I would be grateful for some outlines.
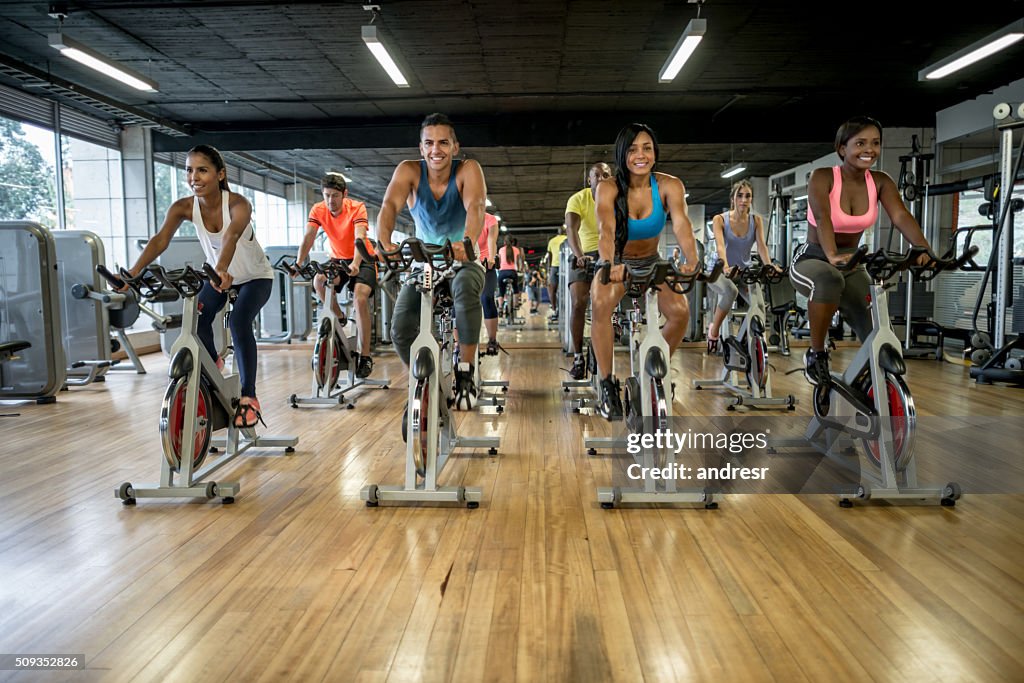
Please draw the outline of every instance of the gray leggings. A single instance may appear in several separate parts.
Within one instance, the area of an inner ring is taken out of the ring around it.
[[[820,245],[805,242],[794,254],[794,262],[790,270],[790,279],[796,290],[807,297],[810,302],[836,305],[862,343],[872,330],[868,299],[870,292],[871,280],[864,267],[860,266],[850,271],[840,271],[827,260]],[[856,248],[838,250],[842,254],[852,254]]]
[[[708,283],[707,287],[717,295],[717,302],[716,307],[720,310],[728,312],[730,311],[740,292],[736,284],[723,273],[714,280]],[[744,292],[744,298],[749,300],[745,291]]]
[[[451,283],[451,287],[459,339],[461,344],[478,344],[482,318],[481,294],[485,279],[483,267],[476,263],[468,263],[458,269]],[[399,293],[394,307],[391,328],[392,341],[403,363],[409,366],[411,345],[420,331],[420,313],[421,295],[413,284],[406,284]]]

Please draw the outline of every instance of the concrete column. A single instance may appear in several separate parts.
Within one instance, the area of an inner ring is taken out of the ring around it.
[[[124,242],[125,264],[133,263],[141,251],[135,243],[140,239],[147,239],[154,234],[163,218],[155,216],[155,200],[153,170],[153,157],[151,131],[141,126],[128,126],[121,132],[121,161],[123,192],[125,232]]]

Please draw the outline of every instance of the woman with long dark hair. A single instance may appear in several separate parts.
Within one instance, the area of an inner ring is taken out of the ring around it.
[[[252,207],[245,197],[230,190],[226,178],[226,166],[219,151],[208,145],[197,145],[188,152],[185,169],[188,186],[193,190],[193,196],[181,198],[172,204],[158,233],[152,237],[130,271],[134,277],[163,252],[182,223],[187,220],[195,225],[197,235],[207,260],[220,275],[221,283],[218,287],[207,281],[197,296],[201,311],[198,323],[198,334],[205,348],[222,368],[223,360],[218,357],[212,328],[215,317],[226,303],[228,290],[234,288],[237,294],[229,321],[241,384],[241,394],[234,418],[235,427],[254,427],[262,418],[255,390],[257,363],[257,347],[252,323],[270,297],[274,273],[264,252],[256,238],[251,223]]]
[[[619,382],[612,374],[613,337],[611,315],[624,293],[624,265],[643,267],[660,260],[659,243],[667,217],[671,217],[673,231],[685,257],[684,272],[693,272],[698,266],[692,226],[687,214],[684,185],[679,178],[655,171],[658,158],[658,145],[654,131],[644,124],[633,123],[620,130],[615,144],[616,170],[614,177],[603,180],[597,188],[596,210],[599,233],[599,264],[613,263],[607,285],[595,278],[592,287],[592,339],[600,380],[599,412],[610,421],[623,415]],[[658,294],[659,309],[667,320],[661,331],[672,353],[681,341],[689,321],[689,306],[684,296],[663,287]]]

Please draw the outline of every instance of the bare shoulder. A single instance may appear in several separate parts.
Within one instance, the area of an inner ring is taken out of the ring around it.
[[[683,182],[677,177],[672,175],[659,172],[655,172],[655,176],[659,187],[663,196],[671,198],[685,198],[685,190]]]
[[[618,188],[614,178],[606,178],[601,181],[598,186],[596,192],[596,197],[599,202],[606,198],[613,200],[618,197]]]
[[[456,176],[457,180],[463,182],[467,179],[472,178],[483,178],[483,173],[481,165],[474,159],[463,159],[456,172]]]
[[[870,173],[874,181],[877,188],[880,189],[884,186],[889,185],[895,186],[895,183],[891,177],[886,172],[879,170],[869,170]]]
[[[168,210],[167,215],[171,217],[179,218],[190,221],[192,220],[194,197],[188,196],[179,199],[172,203]]]
[[[832,186],[833,172],[831,167],[816,168],[811,174],[808,184],[824,184],[828,187]]]
[[[231,191],[233,192],[229,192],[229,207],[233,208],[243,206],[251,206],[247,198],[241,194]]]

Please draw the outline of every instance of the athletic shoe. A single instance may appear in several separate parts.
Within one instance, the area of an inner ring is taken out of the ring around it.
[[[478,394],[474,378],[474,370],[472,365],[468,363],[459,363],[455,372],[453,405],[456,410],[471,410],[475,407]]]
[[[621,400],[620,384],[618,380],[608,376],[600,382],[601,396],[597,408],[598,412],[609,421],[622,419],[623,415],[623,408]]]
[[[813,385],[826,384],[830,383],[831,379],[829,364],[829,353],[827,350],[818,352],[808,349],[804,357],[805,367],[804,372],[806,380]]]
[[[492,356],[498,355],[499,351],[499,347],[498,343],[495,338],[488,341],[486,348],[485,355]]]
[[[582,354],[576,354],[574,358],[573,364],[569,372],[570,377],[574,380],[584,380],[587,375],[586,360]]]
[[[372,372],[374,364],[372,358],[369,356],[363,356],[361,355],[358,360],[356,374],[358,378],[368,378]]]

